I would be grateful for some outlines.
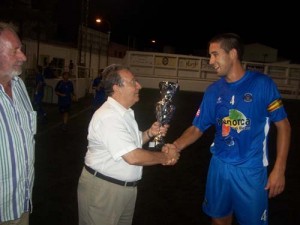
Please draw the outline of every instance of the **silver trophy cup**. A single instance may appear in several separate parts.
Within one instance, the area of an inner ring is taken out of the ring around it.
[[[163,81],[159,83],[159,87],[161,96],[161,101],[157,102],[155,110],[157,120],[161,125],[162,126],[166,124],[169,124],[172,118],[175,111],[175,107],[172,103],[172,99],[175,94],[177,91],[179,86],[178,83],[166,81]],[[165,143],[164,138],[161,134],[158,134],[149,145],[150,149],[160,151],[162,147]]]

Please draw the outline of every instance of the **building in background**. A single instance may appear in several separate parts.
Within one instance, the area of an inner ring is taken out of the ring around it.
[[[244,53],[244,57],[243,60],[247,61],[251,61],[265,63],[273,63],[278,61],[278,50],[262,44],[258,43],[255,43],[251,44],[245,45]]]

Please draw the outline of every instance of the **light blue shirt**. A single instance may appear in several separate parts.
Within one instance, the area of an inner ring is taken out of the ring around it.
[[[12,99],[4,92],[4,88],[0,83],[0,222],[18,219],[23,212],[28,212],[30,209],[30,205],[32,202],[32,192],[34,180],[34,164],[35,158],[34,154],[35,146],[35,141],[34,136],[36,133],[36,112],[33,110],[30,99],[23,81],[18,77],[14,77],[11,82],[12,95]]]

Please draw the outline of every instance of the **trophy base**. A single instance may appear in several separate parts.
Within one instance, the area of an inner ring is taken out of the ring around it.
[[[152,151],[161,151],[162,148],[164,144],[163,142],[159,142],[154,140],[155,141],[149,142],[149,144],[148,149]]]

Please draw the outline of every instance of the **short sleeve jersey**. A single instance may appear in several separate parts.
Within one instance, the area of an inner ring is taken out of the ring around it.
[[[36,85],[37,87],[39,84],[39,89],[36,91],[38,91],[37,94],[42,95],[44,94],[44,88],[46,84],[43,76],[40,72],[39,74],[36,75],[36,81],[35,79]]]
[[[262,73],[250,71],[246,71],[245,75],[238,81],[231,83],[226,82],[224,77],[209,86],[205,93],[202,101],[194,119],[192,124],[203,132],[211,126],[215,126],[215,135],[214,140],[210,148],[212,154],[227,163],[244,167],[262,167],[268,165],[267,137],[270,126],[270,122],[276,122],[282,120],[287,117],[285,110],[282,103],[281,97],[276,85],[270,77]]]
[[[57,84],[55,88],[55,91],[65,94],[65,96],[58,96],[58,104],[61,105],[67,105],[71,104],[72,100],[72,95],[74,91],[74,89],[72,81],[69,80],[67,81],[60,80]]]
[[[97,106],[97,105],[102,104],[105,100],[105,92],[104,88],[100,88],[95,90],[95,94],[93,104]],[[101,77],[98,77],[94,79],[92,86],[93,88],[97,88],[100,83],[101,83],[102,79]]]

